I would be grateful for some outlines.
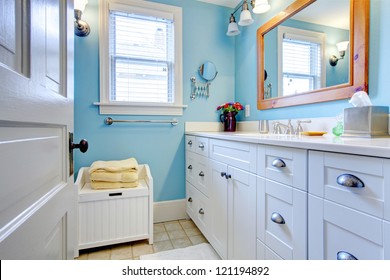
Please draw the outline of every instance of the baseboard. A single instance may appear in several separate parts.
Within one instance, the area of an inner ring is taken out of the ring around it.
[[[164,222],[169,221],[175,220],[186,219],[187,218],[186,211],[186,201],[185,199],[181,199],[179,200],[175,200],[158,202],[154,202],[153,208],[154,214],[154,223]]]

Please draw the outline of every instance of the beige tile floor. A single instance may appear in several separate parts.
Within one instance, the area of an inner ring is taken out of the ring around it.
[[[147,240],[138,241],[103,247],[89,249],[80,251],[80,256],[76,259],[81,260],[137,260],[142,255],[154,253],[178,248],[182,248],[206,242],[208,242],[196,226],[191,220],[180,220],[174,221],[154,224],[154,244],[150,245]]]

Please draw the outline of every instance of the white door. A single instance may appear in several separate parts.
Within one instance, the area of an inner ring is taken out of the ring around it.
[[[73,259],[76,236],[75,219],[75,192],[69,163],[68,132],[73,132],[73,1],[44,0],[0,0],[0,259]]]
[[[228,259],[240,260],[252,260],[256,259],[256,183],[256,177],[254,174],[229,166],[227,172],[229,177],[228,184],[228,237]]]

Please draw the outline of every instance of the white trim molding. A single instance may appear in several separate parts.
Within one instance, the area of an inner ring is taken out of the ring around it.
[[[185,199],[182,199],[178,200],[174,200],[158,202],[154,202],[153,208],[154,214],[154,223],[157,223],[169,221],[185,219],[188,217],[186,213],[186,201]]]

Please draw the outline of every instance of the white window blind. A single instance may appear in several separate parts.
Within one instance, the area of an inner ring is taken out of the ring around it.
[[[110,85],[110,101],[141,102],[147,102],[174,103],[174,44],[173,19],[120,11],[110,10],[109,17],[109,48],[111,84]]]
[[[323,86],[325,73],[324,69],[324,45],[325,35],[322,33],[308,31],[298,29],[288,28],[288,32],[284,31],[280,33],[282,45],[281,47],[282,71],[282,88],[283,96],[310,91],[321,88]]]

